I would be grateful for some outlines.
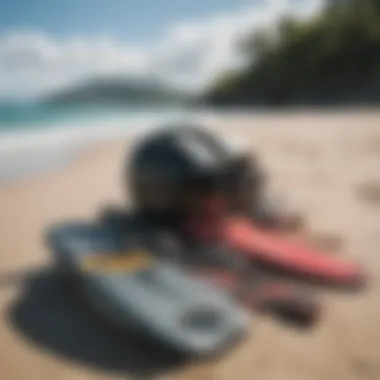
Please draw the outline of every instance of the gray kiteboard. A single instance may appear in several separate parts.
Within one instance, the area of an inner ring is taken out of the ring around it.
[[[105,226],[79,223],[72,223],[54,228],[48,235],[48,243],[53,253],[58,268],[78,282],[87,301],[104,319],[123,330],[136,330],[164,345],[184,354],[200,356],[211,356],[223,351],[244,337],[248,327],[249,319],[245,311],[229,296],[210,284],[193,276],[174,263],[158,258],[153,252],[143,248],[124,248],[123,237],[115,231]]]

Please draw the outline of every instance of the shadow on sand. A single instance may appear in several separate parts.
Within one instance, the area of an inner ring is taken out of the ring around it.
[[[127,375],[140,379],[147,379],[183,364],[180,360],[167,352],[163,352],[156,347],[138,342],[136,338],[128,337],[117,333],[94,315],[88,308],[84,307],[65,285],[61,277],[48,271],[34,274],[26,277],[20,297],[11,307],[8,315],[10,323],[20,334],[41,347],[59,355],[103,371]]]

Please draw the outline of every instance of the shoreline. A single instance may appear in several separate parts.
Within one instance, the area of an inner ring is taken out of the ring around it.
[[[304,118],[306,123],[311,118],[317,123],[331,124],[332,119],[340,123],[345,121],[353,128],[353,120],[357,120],[357,128],[363,122],[362,117],[367,119],[376,118],[380,111],[371,108],[367,109],[355,109],[344,111],[334,110],[330,113],[308,110],[279,110],[275,112],[269,112],[265,110],[257,110],[245,112],[235,111],[211,111],[179,116],[172,116],[157,122],[153,120],[137,121],[130,120],[127,124],[120,122],[113,124],[104,123],[87,129],[72,125],[62,126],[56,129],[40,128],[34,134],[29,134],[27,129],[22,132],[0,134],[0,185],[7,183],[18,182],[30,178],[35,174],[39,177],[56,169],[62,168],[90,152],[98,146],[123,139],[133,139],[157,127],[171,122],[184,121],[189,117],[190,121],[219,129],[221,125],[228,123],[230,127],[223,127],[234,130],[244,123],[244,128],[250,127],[254,128],[256,123],[266,123],[266,128],[277,128],[283,124],[283,119],[292,119],[294,123],[299,124]]]

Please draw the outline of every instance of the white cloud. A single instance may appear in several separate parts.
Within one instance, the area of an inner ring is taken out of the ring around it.
[[[289,14],[300,17],[306,17],[318,10],[323,0],[266,0],[231,13],[220,14],[208,19],[193,21],[173,26],[151,46],[147,47],[128,45],[113,37],[75,38],[60,40],[48,35],[34,31],[11,32],[0,37],[0,97],[34,96],[91,76],[103,75],[153,76],[192,89],[199,89],[206,85],[222,70],[241,64],[242,57],[236,51],[236,42],[247,33],[259,28],[273,25],[282,15]]]

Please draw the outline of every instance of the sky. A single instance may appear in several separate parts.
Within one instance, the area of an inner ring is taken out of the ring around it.
[[[308,17],[318,11],[323,0],[36,0],[2,0],[0,4],[0,98],[34,97],[96,76],[111,76],[154,77],[190,90],[200,90],[210,84],[217,74],[224,70],[236,67],[244,62],[236,48],[237,42],[249,33],[260,28],[273,26],[282,15],[289,14],[302,18]]]

